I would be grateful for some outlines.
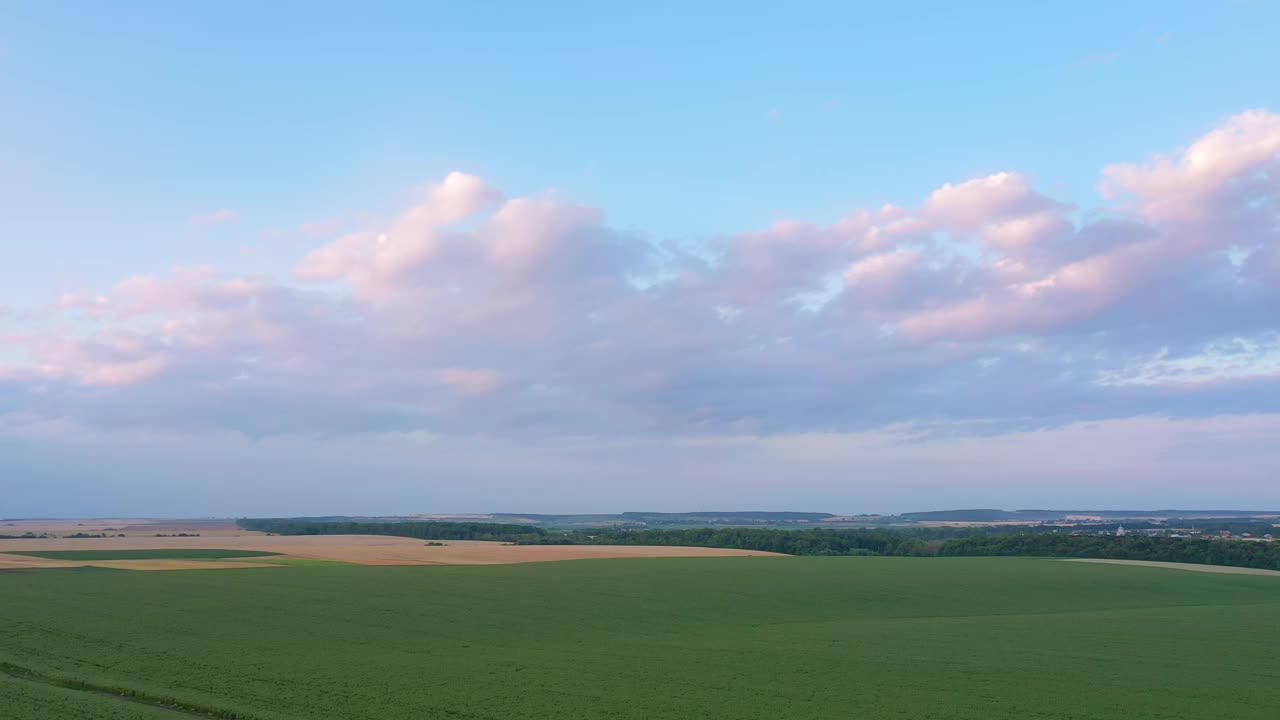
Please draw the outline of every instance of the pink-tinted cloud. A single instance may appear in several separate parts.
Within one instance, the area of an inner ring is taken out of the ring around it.
[[[1160,155],[1143,164],[1121,163],[1104,168],[1100,190],[1110,198],[1133,198],[1142,217],[1153,223],[1223,221],[1221,214],[1231,206],[1254,196],[1274,201],[1280,179],[1280,115],[1266,111],[1254,110],[1237,115],[1175,155]]]
[[[111,288],[66,293],[40,311],[42,320],[0,335],[0,410],[77,422],[233,429],[257,435],[322,428],[332,432],[421,429],[436,433],[779,433],[927,420],[997,420],[1009,427],[1162,412],[1178,414],[1257,410],[1278,378],[1227,348],[1268,347],[1280,298],[1279,184],[1280,116],[1255,110],[1230,119],[1175,154],[1102,170],[1109,204],[1084,213],[1039,191],[1023,173],[1005,172],[943,185],[919,203],[858,210],[831,224],[787,219],[755,232],[721,236],[694,248],[618,231],[601,211],[552,192],[509,198],[478,177],[455,172],[425,189],[417,202],[387,220],[364,219],[300,257],[292,281],[230,275],[210,267],[126,278]],[[1191,396],[1173,391],[1174,383],[1115,381],[1194,367],[1197,382],[1229,373],[1233,382]]]
[[[1022,215],[986,224],[982,231],[983,241],[994,251],[1012,254],[1024,254],[1037,247],[1070,234],[1073,229],[1072,223],[1060,213],[1052,210],[1045,210]]]
[[[454,390],[461,393],[482,395],[492,393],[499,389],[503,380],[502,374],[495,370],[487,368],[447,368],[440,371],[439,376],[442,383]]]
[[[1061,209],[1062,205],[1034,190],[1025,177],[1017,173],[1003,172],[957,184],[947,184],[932,193],[925,206],[925,211],[943,227],[961,231],[975,231],[987,225]]]
[[[377,231],[369,230],[352,233],[314,251],[305,257],[297,269],[298,278],[311,280],[348,280],[368,293],[377,293],[390,287],[413,282],[413,274],[437,258],[448,242],[448,228],[498,204],[502,197],[476,176],[455,172],[446,177],[444,181],[427,189],[422,203],[407,210],[388,227]]]
[[[922,285],[938,279],[924,264],[928,261],[920,251],[899,249],[866,257],[854,262],[844,274],[844,293],[858,302],[878,308],[888,308],[899,307],[926,292]]]

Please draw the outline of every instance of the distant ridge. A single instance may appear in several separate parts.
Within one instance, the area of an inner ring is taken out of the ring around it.
[[[675,513],[663,512],[621,512],[622,517],[629,519],[642,519],[646,517],[669,519],[680,518],[715,519],[753,519],[776,520],[820,520],[835,516],[829,513],[771,511],[704,511]]]
[[[288,518],[297,522],[343,522],[366,523],[406,522],[427,523],[494,523],[566,529],[608,528],[634,529],[722,527],[772,527],[796,529],[889,527],[936,523],[967,525],[1105,524],[1109,522],[1181,520],[1191,522],[1206,520],[1232,521],[1246,519],[1264,520],[1269,524],[1280,522],[1280,511],[1234,510],[1081,510],[970,508],[912,512],[893,515],[838,515],[830,513],[783,511],[703,511],[681,512],[632,511],[618,513],[584,514],[496,513],[424,513],[395,516],[319,516]]]
[[[1094,517],[1110,519],[1150,518],[1194,519],[1199,518],[1242,518],[1280,515],[1280,511],[1212,510],[1070,510],[1027,509],[1010,511],[995,509],[961,509],[904,513],[898,516],[907,520],[926,521],[981,522],[1034,522],[1085,517]]]

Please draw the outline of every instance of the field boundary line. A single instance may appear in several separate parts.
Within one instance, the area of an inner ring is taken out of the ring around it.
[[[0,673],[18,680],[102,696],[125,702],[161,709],[181,716],[201,718],[208,720],[261,720],[256,716],[239,712],[190,704],[170,698],[163,698],[141,691],[104,685],[81,680],[67,678],[34,670],[5,661],[0,661]]]
[[[1070,557],[1072,558],[1057,558],[1064,562],[1075,562],[1108,565],[1119,565],[1129,567],[1140,567],[1219,574],[1236,575],[1269,576],[1280,576],[1280,570],[1268,568],[1257,568],[1248,566],[1185,562],[1111,558],[1098,558]]]

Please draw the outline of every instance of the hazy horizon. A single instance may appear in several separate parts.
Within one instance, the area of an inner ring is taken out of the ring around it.
[[[850,514],[986,507],[1280,508],[1280,104],[1279,5],[1076,4],[1060,7],[829,6],[804,14],[773,7],[527,7],[407,6],[381,15],[291,3],[182,5],[145,2],[72,6],[18,4],[0,8],[0,95],[14,111],[0,117],[0,517],[386,515],[477,508],[550,513],[645,507],[653,510],[799,508]]]
[[[178,516],[166,515],[150,516],[131,514],[64,516],[0,516],[0,521],[87,520],[99,520],[115,518],[149,520],[223,520],[264,517],[295,518],[319,518],[340,517],[369,518],[386,517],[391,518],[417,516],[431,517],[498,516],[614,516],[626,513],[642,514],[651,513],[679,515],[691,515],[725,513],[743,514],[796,513],[826,514],[837,517],[896,517],[933,512],[952,512],[997,510],[1009,512],[1030,511],[1127,513],[1144,514],[1157,512],[1192,513],[1215,519],[1212,513],[1251,513],[1255,516],[1280,515],[1280,510],[1240,508],[1118,508],[1093,507],[1069,508],[957,508],[919,509],[894,513],[860,512],[835,512],[813,509],[740,509],[712,508],[692,510],[624,510],[611,511],[565,512],[482,511],[470,510],[448,511],[421,511],[392,513],[358,513],[334,512],[307,514],[283,513],[272,515],[245,514]]]

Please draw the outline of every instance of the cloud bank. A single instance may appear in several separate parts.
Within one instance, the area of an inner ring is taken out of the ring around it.
[[[827,225],[797,219],[692,245],[643,236],[611,227],[603,211],[551,193],[511,198],[479,177],[456,172],[423,190],[416,204],[352,233],[319,239],[288,277],[231,276],[215,268],[186,268],[165,276],[138,276],[0,315],[0,417],[9,424],[58,422],[98,429],[225,431],[260,437],[317,432],[340,435],[394,431],[544,437],[686,437],[848,432],[904,424],[992,434],[1146,415],[1194,416],[1280,412],[1280,114],[1245,111],[1173,153],[1101,168],[1098,207],[1077,207],[1053,198],[1013,171],[946,184],[913,204],[866,209]]]

